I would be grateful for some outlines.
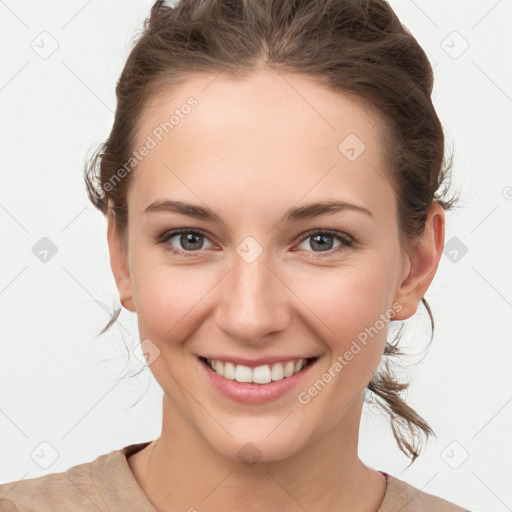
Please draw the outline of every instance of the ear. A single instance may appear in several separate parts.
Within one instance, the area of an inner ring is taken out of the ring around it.
[[[402,309],[394,316],[394,320],[404,320],[412,316],[416,313],[419,303],[424,296],[434,277],[438,267],[444,245],[445,233],[445,218],[443,209],[438,203],[433,203],[428,210],[424,231],[420,237],[415,243],[406,259],[408,271],[395,296],[395,301],[402,305]]]
[[[133,312],[136,311],[133,298],[132,284],[127,256],[119,234],[116,228],[115,216],[115,212],[112,208],[114,204],[109,198],[107,216],[108,224],[107,237],[110,256],[110,261],[111,267],[120,296],[121,304],[127,309]]]

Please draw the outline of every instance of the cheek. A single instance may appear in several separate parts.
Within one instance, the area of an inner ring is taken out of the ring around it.
[[[215,282],[212,278],[211,272],[199,266],[179,267],[172,268],[159,262],[153,262],[141,259],[135,268],[134,286],[133,290],[139,326],[142,335],[169,343],[182,341],[198,324],[198,315],[200,314],[202,301],[208,300],[208,294],[214,287]]]
[[[390,281],[391,269],[379,264],[372,257],[364,261],[360,260],[353,266],[336,269],[329,269],[329,274],[322,277],[318,274],[315,279],[310,275],[305,277],[300,288],[302,296],[307,297],[306,304],[315,314],[313,322],[317,327],[317,334],[325,343],[328,355],[319,372],[321,381],[332,383],[327,385],[328,391],[321,393],[323,398],[316,401],[316,407],[331,407],[336,404],[335,408],[340,414],[358,392],[365,388],[375,373],[382,358],[387,337],[389,321],[395,314],[390,303],[392,285]],[[306,403],[319,393],[315,381],[320,377],[316,375],[310,385],[311,394],[305,388]],[[312,282],[316,283],[315,287],[310,286]]]
[[[305,304],[316,317],[315,324],[319,325],[323,324],[322,331],[326,339],[337,340],[332,343],[334,349],[343,349],[346,344],[370,327],[390,308],[389,300],[391,296],[391,289],[388,276],[389,272],[380,271],[374,264],[362,265],[335,269],[323,269],[314,275],[308,274],[296,280],[297,295],[302,298]]]
[[[314,324],[328,351],[328,356],[319,370],[303,388],[297,398],[300,404],[308,406],[308,411],[323,417],[328,414],[330,424],[334,425],[345,412],[354,399],[368,384],[374,375],[381,361],[387,337],[389,321],[395,314],[389,303],[390,291],[389,274],[376,269],[375,265],[362,266],[358,264],[357,268],[338,269],[325,279],[312,280],[310,275],[303,283],[302,294],[308,293],[307,305],[315,313]],[[314,287],[310,286],[311,281],[318,284]]]
[[[361,337],[376,324],[382,314],[389,310],[393,275],[391,257],[385,261],[376,253],[367,253],[352,264],[348,263],[338,267],[307,267],[282,270],[281,278],[288,286],[285,291],[288,295],[285,304],[291,315],[300,318],[316,331],[318,337],[329,345],[330,350],[339,354],[345,352],[353,340]],[[141,336],[170,344],[183,342],[207,319],[218,300],[230,300],[230,294],[222,295],[222,278],[225,272],[206,264],[164,264],[160,253],[141,252],[132,255],[132,279],[134,298]],[[385,330],[378,323],[380,333],[375,336],[368,335],[368,339],[382,340],[382,351],[385,343]]]

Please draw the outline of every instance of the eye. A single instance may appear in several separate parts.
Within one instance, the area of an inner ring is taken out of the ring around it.
[[[353,244],[353,239],[344,233],[335,232],[328,230],[314,230],[306,233],[306,235],[302,240],[301,245],[305,243],[312,249],[318,248],[320,251],[313,251],[314,255],[313,256],[309,255],[306,257],[327,257],[335,255],[345,250]],[[333,249],[333,241],[329,239],[335,239],[341,244]],[[308,239],[311,239],[308,244],[307,241]],[[317,254],[319,253],[326,253],[324,254]]]
[[[164,233],[157,238],[157,243],[164,245],[165,250],[180,257],[193,257],[205,249],[204,242],[206,240],[213,246],[206,235],[202,230],[182,228]],[[310,258],[327,257],[336,255],[345,250],[353,244],[354,240],[349,236],[343,233],[327,230],[318,229],[307,232],[302,238],[301,245],[305,243],[308,239],[312,239],[307,245],[312,249],[319,249],[319,250],[308,251],[308,248],[302,249],[310,253],[306,257]],[[338,241],[339,245],[333,248],[334,243],[331,239]],[[174,239],[176,239],[175,243],[170,242]],[[176,247],[177,244],[183,248]]]
[[[204,249],[203,244],[204,240],[209,240],[202,231],[183,228],[173,231],[164,233],[157,239],[157,243],[165,244],[164,245],[165,250],[177,255],[186,257],[195,256],[194,253]],[[184,249],[176,248],[174,244],[179,244]],[[174,239],[178,239],[172,245],[171,242]]]

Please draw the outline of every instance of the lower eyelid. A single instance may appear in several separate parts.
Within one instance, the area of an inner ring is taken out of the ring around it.
[[[185,230],[175,232],[171,231],[160,235],[157,239],[157,243],[167,244],[171,247],[170,249],[166,248],[172,252],[193,256],[195,254],[199,254],[203,251],[210,249],[208,248],[203,248],[196,250],[189,250],[181,249],[169,243],[171,239],[172,239],[183,234],[193,234],[202,236],[206,240],[214,247],[217,246],[210,239],[207,234],[196,230]],[[310,238],[321,235],[329,236],[339,241],[341,245],[338,246],[325,251],[321,251],[317,252],[313,251],[305,251],[318,256],[333,254],[352,245],[353,239],[347,235],[338,234],[320,230],[311,232],[304,235],[299,242],[300,245]]]
[[[178,251],[176,252],[191,253],[189,254],[199,253],[204,250],[211,248],[212,247],[203,247],[199,249],[195,250],[187,250],[179,248],[175,245],[171,245],[170,242],[173,238],[178,237],[184,234],[190,234],[199,235],[203,237],[203,239],[210,243],[214,248],[215,244],[209,239],[209,237],[204,234],[200,232],[192,231],[185,231],[187,232],[169,233],[168,235],[164,235],[163,239],[161,241],[162,243],[166,243]]]
[[[312,233],[308,235],[307,235],[301,239],[300,244],[301,244],[307,240],[316,236],[324,236],[331,237],[339,242],[343,245],[347,246],[351,244],[352,243],[352,239],[351,239],[347,236],[342,236],[337,234],[331,233]],[[332,248],[331,251],[336,249],[337,248]],[[330,251],[326,251],[324,252],[328,252]]]

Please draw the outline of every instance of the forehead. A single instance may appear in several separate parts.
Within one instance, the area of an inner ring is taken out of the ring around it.
[[[352,133],[370,144],[378,135],[378,130],[374,130],[381,118],[379,112],[365,99],[354,94],[336,91],[308,76],[279,73],[265,70],[254,72],[246,78],[234,78],[222,75],[196,75],[183,82],[172,86],[149,99],[138,125],[136,145],[142,144],[146,135],[151,134],[160,124],[164,124],[174,117],[161,135],[162,139],[178,139],[192,130],[199,136],[209,135],[205,142],[218,142],[214,137],[225,138],[229,135],[237,135],[236,139],[249,132],[258,136],[257,141],[266,138],[277,145],[281,137],[291,140],[292,136],[299,142],[306,138],[313,143],[335,145],[344,134]],[[288,132],[280,132],[279,128],[286,128]],[[193,98],[195,106],[189,106]],[[157,132],[154,137],[161,138]],[[246,146],[251,143],[247,139]]]
[[[135,149],[146,145],[152,147],[135,167],[129,201],[140,211],[152,200],[174,195],[178,190],[189,199],[220,197],[227,200],[231,190],[243,202],[242,192],[248,200],[265,197],[269,200],[296,202],[306,195],[308,200],[325,198],[325,193],[340,190],[342,199],[354,198],[367,205],[379,198],[393,199],[393,193],[386,178],[385,161],[379,126],[380,114],[359,96],[335,91],[309,77],[268,71],[258,71],[243,79],[236,79],[221,75],[199,75],[168,89],[152,99],[140,119],[137,129]]]

